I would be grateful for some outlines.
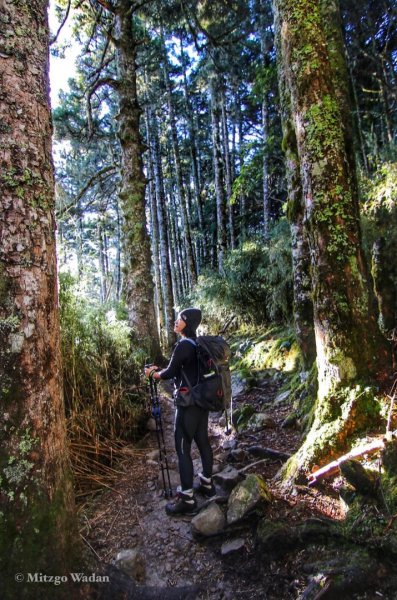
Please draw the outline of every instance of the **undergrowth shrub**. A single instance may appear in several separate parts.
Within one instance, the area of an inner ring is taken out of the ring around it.
[[[200,276],[197,284],[190,298],[191,303],[200,306],[204,313],[206,321],[214,328],[219,328],[235,314],[242,322],[260,324],[267,322],[287,322],[291,318],[293,297],[291,249],[289,227],[285,220],[281,220],[272,230],[268,244],[259,238],[245,242],[240,248],[231,251],[225,256],[223,274],[210,272]]]
[[[63,365],[64,394],[69,436],[71,441],[72,461],[77,482],[84,489],[90,487],[84,477],[99,470],[104,475],[100,465],[109,465],[123,443],[138,436],[144,417],[144,409],[138,388],[139,380],[139,365],[130,348],[130,331],[126,321],[120,318],[120,311],[107,309],[91,303],[85,298],[78,295],[78,284],[70,274],[60,274],[60,285],[61,346]]]

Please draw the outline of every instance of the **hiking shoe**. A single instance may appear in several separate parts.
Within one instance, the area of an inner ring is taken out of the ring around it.
[[[207,479],[205,480],[200,475],[200,483],[194,485],[193,488],[194,492],[198,493],[202,495],[207,498],[208,498],[212,497],[216,495],[216,490],[214,484],[213,484],[211,479]]]
[[[167,515],[177,515],[184,514],[195,513],[197,509],[197,503],[193,495],[187,495],[179,491],[174,501],[168,502],[165,508]]]

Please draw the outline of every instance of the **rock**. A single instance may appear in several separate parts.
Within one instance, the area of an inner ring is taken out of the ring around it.
[[[152,431],[152,432],[156,431],[156,422],[154,418],[152,417],[150,417],[147,422],[146,427],[148,431]]]
[[[252,429],[254,431],[259,431],[266,428],[275,428],[277,425],[273,418],[266,413],[256,413],[252,415],[247,424],[248,428]]]
[[[237,538],[237,539],[227,542],[223,543],[221,547],[221,555],[224,556],[233,553],[238,552],[244,548],[245,546],[245,540],[242,538]]]
[[[232,394],[233,398],[241,394],[245,391],[247,386],[246,381],[246,380],[241,377],[238,373],[232,373],[231,376]]]
[[[214,456],[214,461],[218,462],[219,463],[225,463],[228,459],[230,455],[230,452],[228,451],[222,451],[224,452],[220,452],[215,455]]]
[[[236,448],[238,444],[237,440],[233,438],[231,439],[225,440],[222,444],[222,448],[225,450],[232,450]]]
[[[224,529],[226,521],[224,513],[217,503],[211,501],[211,504],[192,519],[191,524],[192,533],[207,536],[211,536],[221,532]]]
[[[274,374],[272,378],[273,381],[275,382],[279,382],[283,381],[285,376],[284,375],[282,372],[277,370]]]
[[[238,483],[241,477],[236,469],[229,465],[219,473],[213,475],[213,479],[215,483],[217,483],[220,487],[226,491],[232,490]]]
[[[240,448],[238,448],[233,450],[232,449],[231,454],[232,456],[234,461],[238,462],[242,462],[247,456],[247,452],[244,450]]]
[[[219,427],[224,428],[226,427],[226,417],[224,413],[223,413],[221,417],[219,418],[218,423]],[[230,420],[227,421],[230,422]]]
[[[309,371],[303,371],[299,373],[299,377],[302,384],[303,383],[307,381],[309,377]]]
[[[158,461],[159,457],[159,450],[154,450],[152,451],[147,453],[146,455],[147,461]]]
[[[274,402],[280,404],[281,404],[287,400],[291,393],[291,390],[287,390],[283,392],[276,397]]]
[[[255,508],[266,502],[270,502],[271,498],[271,495],[263,479],[255,474],[249,474],[243,482],[239,483],[232,491],[228,500],[227,519],[227,523],[230,524],[240,520]]]
[[[292,412],[285,418],[281,425],[281,428],[291,428],[296,426],[298,419],[297,414],[296,412]]]
[[[131,577],[136,581],[140,583],[144,582],[146,578],[146,571],[145,562],[140,549],[138,548],[122,550],[118,553],[114,562],[115,566],[116,566],[127,575]]]
[[[237,430],[243,429],[247,424],[251,416],[255,413],[255,409],[253,405],[247,404],[233,411],[232,421]]]

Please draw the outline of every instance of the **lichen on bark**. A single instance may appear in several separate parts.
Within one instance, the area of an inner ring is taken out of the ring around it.
[[[279,41],[278,47],[280,68],[285,84],[285,101],[290,103],[290,113],[295,133],[304,205],[304,220],[307,227],[311,261],[312,291],[319,388],[316,417],[304,448],[293,461],[300,468],[323,458],[332,446],[331,442],[323,443],[324,426],[338,447],[353,428],[354,419],[359,413],[342,410],[344,403],[340,393],[354,388],[359,381],[368,382],[388,366],[389,359],[387,346],[379,331],[368,271],[361,245],[361,237],[355,169],[347,132],[351,130],[349,120],[346,75],[347,71],[341,67],[344,59],[339,42],[330,46],[327,19],[335,17],[335,3],[331,1],[329,14],[325,4],[319,0],[274,0],[276,31]],[[329,402],[340,407],[343,418],[326,419],[327,410],[321,410]]]

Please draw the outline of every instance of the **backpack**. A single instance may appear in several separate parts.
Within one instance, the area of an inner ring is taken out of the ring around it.
[[[222,336],[199,336],[194,340],[190,338],[184,338],[196,347],[199,375],[197,384],[193,386],[183,371],[184,378],[189,388],[180,388],[178,392],[177,403],[182,406],[195,405],[212,412],[226,411],[227,429],[228,427],[228,415],[227,410],[232,406],[232,395],[231,378],[229,362],[231,355],[231,351],[229,346]]]

